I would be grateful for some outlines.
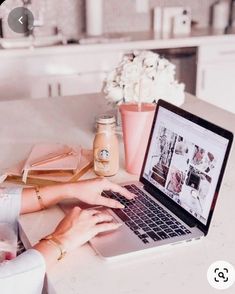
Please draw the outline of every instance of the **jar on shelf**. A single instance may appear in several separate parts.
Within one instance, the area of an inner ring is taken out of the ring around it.
[[[100,115],[96,121],[97,125],[97,129],[93,144],[94,167],[94,171],[97,175],[102,176],[106,176],[106,177],[115,175],[119,169],[119,148],[118,139],[116,133],[116,120],[114,116],[110,115]]]

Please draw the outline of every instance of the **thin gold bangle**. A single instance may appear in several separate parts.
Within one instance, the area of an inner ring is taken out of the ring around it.
[[[37,185],[35,188],[36,195],[40,206],[42,210],[46,209],[46,207],[43,202],[42,198],[40,194],[40,190],[38,189],[40,189]]]
[[[62,259],[66,254],[67,253],[60,241],[52,235],[50,235],[40,240],[41,241],[46,241],[54,246],[59,250],[60,254],[60,255],[57,259],[58,261]]]

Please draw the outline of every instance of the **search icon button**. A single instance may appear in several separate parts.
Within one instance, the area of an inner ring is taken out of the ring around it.
[[[220,260],[222,261],[217,261],[211,264],[207,272],[207,278],[209,283],[213,288],[218,289],[222,289],[220,290],[226,289],[230,287],[234,284],[235,280],[235,270],[233,266],[229,263],[225,261]]]

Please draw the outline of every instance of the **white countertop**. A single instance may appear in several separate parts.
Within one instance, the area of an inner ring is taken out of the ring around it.
[[[49,293],[72,294],[82,293],[87,294],[92,294],[96,292],[104,294],[130,294],[179,293],[184,294],[193,293],[218,293],[207,282],[206,273],[210,264],[217,260],[225,260],[235,265],[235,255],[234,251],[235,239],[234,229],[235,225],[235,216],[234,212],[235,200],[234,194],[235,188],[235,149],[233,145],[232,153],[226,171],[208,236],[202,240],[189,245],[175,246],[163,248],[156,252],[144,254],[140,256],[108,262],[99,257],[88,244],[68,255],[48,272]],[[1,128],[0,133],[0,165],[5,166],[24,158],[28,151],[30,144],[41,141],[72,143],[80,143],[85,147],[91,147],[94,134],[92,130],[95,114],[102,112],[108,108],[103,106],[102,96],[92,95],[52,99],[27,100],[7,102],[1,102],[0,113]],[[45,211],[22,216],[20,221],[26,243],[33,245],[43,236],[51,232],[63,215],[62,211],[57,206]],[[235,132],[235,115],[215,107],[188,94],[183,108]],[[119,182],[137,178],[129,175],[123,170],[123,151],[122,156],[120,173],[112,179]],[[225,293],[234,293],[234,286]],[[89,172],[85,177],[94,176],[93,172]]]
[[[174,48],[183,47],[196,47],[200,46],[204,44],[233,43],[235,42],[235,34],[224,34],[219,31],[215,31],[210,28],[206,28],[202,29],[193,29],[189,36],[183,36],[163,38],[156,35],[151,31],[147,32],[143,32],[123,33],[122,37],[127,37],[131,40],[98,44],[81,45],[77,44],[69,45],[61,45],[44,47],[40,47],[27,49],[0,49],[0,58],[6,56],[29,56],[36,55],[59,54],[99,52],[110,51],[128,50],[143,49],[147,50],[152,49]]]

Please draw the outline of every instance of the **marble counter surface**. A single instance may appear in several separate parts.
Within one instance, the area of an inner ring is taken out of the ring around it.
[[[114,43],[110,38],[110,42],[106,42],[98,44],[88,44],[84,45],[74,44],[61,45],[41,47],[34,47],[18,49],[0,49],[0,58],[3,57],[32,56],[56,54],[82,53],[112,51],[127,50],[141,50],[162,49],[169,48],[192,47],[197,47],[202,45],[219,44],[230,44],[235,42],[235,32],[231,32],[230,34],[224,34],[223,32],[209,28],[201,28],[199,29],[193,29],[190,35],[182,36],[171,36],[163,37],[156,34],[153,31],[124,33],[120,34],[120,41],[116,40]],[[0,46],[1,44],[1,38],[0,40]],[[122,38],[125,41],[121,41]]]
[[[104,294],[133,294],[176,293],[186,294],[191,293],[218,293],[215,289],[211,288],[207,281],[206,274],[209,265],[216,260],[225,260],[235,265],[235,255],[234,251],[235,241],[235,216],[234,212],[235,202],[234,192],[235,188],[235,151],[233,147],[226,171],[209,233],[207,237],[192,244],[166,247],[154,252],[108,262],[99,257],[88,244],[68,255],[47,273],[47,280],[49,293],[66,294],[92,294],[97,292]],[[31,144],[41,141],[45,141],[69,143],[80,143],[85,147],[91,147],[93,136],[93,125],[95,115],[108,109],[103,102],[102,96],[92,95],[85,96],[60,98],[53,100],[48,99],[1,102],[0,113],[1,126],[0,133],[0,163],[2,167],[24,158]],[[45,211],[26,215],[21,217],[20,221],[22,236],[27,246],[33,245],[43,236],[51,232],[63,216],[63,212],[57,206]],[[224,127],[235,133],[235,115],[215,107],[188,94],[183,108]],[[137,178],[127,174],[123,168],[123,153],[122,151],[121,171],[112,180],[119,182]],[[227,294],[234,294],[234,286],[226,291]],[[86,177],[94,176],[93,172],[89,172]]]

